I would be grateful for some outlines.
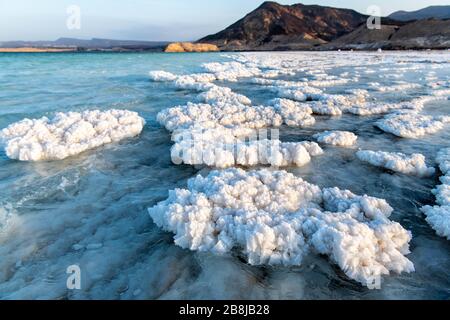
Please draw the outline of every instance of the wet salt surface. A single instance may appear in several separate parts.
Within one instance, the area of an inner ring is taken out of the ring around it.
[[[258,298],[262,299],[371,298],[431,298],[444,299],[450,297],[450,241],[436,235],[419,210],[423,205],[436,203],[431,191],[438,183],[439,173],[422,179],[393,172],[366,164],[356,158],[356,149],[425,154],[428,166],[435,166],[434,161],[438,150],[449,146],[450,133],[448,128],[418,139],[403,139],[382,131],[373,125],[382,115],[360,117],[343,113],[342,117],[317,116],[315,126],[300,128],[282,126],[280,140],[286,142],[313,141],[313,134],[334,130],[351,131],[359,137],[356,145],[350,149],[321,145],[326,153],[300,168],[286,168],[289,172],[321,187],[337,187],[387,200],[395,210],[391,218],[412,232],[411,254],[407,256],[415,265],[416,273],[384,276],[381,290],[370,290],[351,280],[326,258],[310,254],[299,267],[249,266],[238,252],[223,256],[183,250],[173,244],[173,235],[160,231],[151,221],[146,209],[165,199],[169,189],[186,186],[186,181],[198,173],[206,174],[209,170],[185,165],[175,166],[170,161],[171,135],[156,122],[156,113],[163,109],[193,101],[198,93],[187,90],[178,90],[169,84],[149,82],[148,70],[165,70],[180,74],[203,72],[199,65],[207,61],[229,61],[217,54],[195,55],[48,55],[2,56],[1,81],[9,89],[1,91],[0,128],[26,117],[39,117],[57,111],[121,108],[139,112],[147,122],[142,135],[58,162],[21,163],[7,159],[4,153],[0,154],[0,298],[110,298],[114,299],[195,298]],[[374,81],[388,87],[392,81],[386,75],[404,74],[401,80],[426,84],[425,73],[437,65],[435,77],[442,81],[449,81],[449,64],[423,63],[422,60],[449,61],[448,53],[408,53],[407,57],[401,54],[386,54],[383,64],[362,66],[376,73],[365,73],[363,69],[355,69],[352,64],[327,70],[327,74],[360,73],[360,81],[323,89],[328,93],[342,94],[347,89],[364,88],[380,101],[398,102],[427,93],[423,87],[394,93],[371,92],[367,84]],[[264,87],[249,83],[246,78],[236,82],[216,82],[250,98],[254,104],[266,104],[278,95]],[[73,264],[80,265],[83,277],[82,291],[66,290],[66,267]],[[449,100],[438,100],[425,105],[423,113],[429,115],[449,115]],[[397,60],[413,60],[405,65],[417,70],[402,70]],[[308,74],[278,77],[291,80],[302,79]],[[29,84],[25,91],[18,88],[23,82]],[[367,55],[369,60],[379,61],[379,57]],[[299,54],[302,59],[314,59],[306,54]],[[64,71],[51,73],[51,68]],[[44,90],[41,85],[44,80],[47,85]]]

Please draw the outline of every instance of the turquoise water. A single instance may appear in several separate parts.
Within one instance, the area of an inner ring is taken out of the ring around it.
[[[387,199],[395,209],[394,219],[413,232],[412,253],[409,257],[416,266],[416,273],[385,277],[382,290],[369,290],[350,280],[337,268],[322,257],[312,257],[300,268],[251,267],[235,255],[219,257],[211,254],[190,252],[176,247],[170,234],[161,231],[151,222],[146,209],[167,197],[168,190],[186,185],[186,180],[205,169],[193,167],[172,165],[170,158],[171,135],[156,122],[156,114],[163,109],[195,100],[196,93],[188,90],[177,90],[169,84],[149,82],[148,71],[163,70],[179,74],[202,72],[201,63],[229,60],[218,54],[45,54],[0,54],[0,129],[24,118],[37,118],[58,112],[116,108],[137,111],[147,122],[142,134],[138,137],[84,153],[79,156],[56,162],[29,163],[10,160],[0,150],[0,298],[87,299],[254,298],[264,299],[367,298],[430,298],[445,299],[450,297],[450,242],[436,235],[427,223],[419,209],[422,205],[435,203],[430,191],[438,182],[438,175],[426,179],[394,174],[378,168],[367,166],[356,160],[351,150],[328,147],[325,156],[304,167],[288,170],[321,187],[334,186]],[[284,141],[310,140],[313,134],[324,130],[343,129],[357,133],[365,148],[411,153],[421,152],[433,163],[437,150],[449,146],[450,133],[448,128],[419,140],[400,139],[376,129],[372,123],[383,116],[360,117],[345,115],[339,118],[316,116],[317,124],[308,129],[282,128],[281,136]],[[237,83],[221,83],[246,96],[256,103],[264,103],[276,97],[274,93],[245,81]],[[74,263],[82,269],[82,290],[71,291],[66,288],[66,268]],[[449,114],[449,101],[431,102],[424,111],[430,114]],[[378,94],[380,99],[395,101],[420,94],[413,92],[398,94]],[[449,78],[448,69],[437,71],[437,77],[445,80]],[[340,86],[327,90],[332,93],[344,91],[350,87]],[[338,75],[352,68],[346,67],[332,71]],[[369,74],[361,82],[373,80]]]

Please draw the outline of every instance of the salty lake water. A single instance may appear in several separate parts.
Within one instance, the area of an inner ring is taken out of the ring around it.
[[[312,255],[299,267],[250,266],[238,255],[221,256],[184,250],[173,244],[173,235],[162,231],[153,224],[146,210],[167,197],[168,190],[185,186],[188,179],[207,170],[203,168],[172,164],[170,156],[171,134],[156,121],[158,111],[195,100],[198,93],[188,89],[178,89],[169,83],[151,82],[148,75],[150,70],[163,70],[182,75],[203,72],[202,63],[230,61],[231,57],[218,54],[0,54],[0,129],[24,118],[38,118],[68,111],[126,109],[138,112],[147,121],[141,136],[90,151],[65,160],[32,163],[11,160],[0,150],[0,299],[55,299],[297,299],[450,299],[450,241],[438,236],[426,221],[419,207],[436,202],[431,190],[438,184],[439,172],[428,178],[403,175],[365,164],[356,158],[354,149],[323,146],[325,154],[303,167],[286,170],[321,187],[336,187],[386,199],[395,210],[391,218],[412,232],[411,253],[408,257],[415,265],[416,273],[384,276],[381,290],[370,290],[347,278],[343,272],[324,257]],[[341,94],[350,89],[370,89],[367,84],[375,82],[387,87],[405,83],[416,83],[421,87],[387,92],[369,91],[372,97],[382,102],[407,101],[426,94],[433,83],[445,89],[450,87],[450,52],[405,53],[337,53],[330,61],[342,61],[337,66],[325,65],[328,75],[339,77],[344,74],[359,80],[323,88],[326,93]],[[359,135],[358,148],[383,151],[425,154],[428,165],[433,166],[437,151],[450,145],[450,127],[417,139],[404,139],[384,132],[373,125],[385,115],[358,116],[344,113],[341,117],[316,116],[316,125],[305,128],[281,127],[281,141],[312,140],[312,135],[325,130],[347,130]],[[265,104],[278,95],[274,92],[243,78],[235,82],[221,81],[214,82],[250,98],[254,104]],[[78,264],[82,271],[82,290],[69,291],[66,287],[66,267]],[[450,115],[450,101],[443,99],[427,103],[422,113],[433,115]],[[299,53],[297,58],[311,69],[325,67],[319,64],[321,53]],[[315,76],[305,71],[278,78],[293,81]]]

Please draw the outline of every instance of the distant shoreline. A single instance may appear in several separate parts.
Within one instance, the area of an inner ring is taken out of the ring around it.
[[[348,48],[344,49],[315,49],[293,50],[235,50],[237,51],[230,50],[203,52],[165,52],[161,49],[157,50],[131,49],[97,49],[81,50],[77,48],[34,48],[30,47],[18,48],[0,48],[0,53],[75,53],[79,54],[92,53],[154,53],[175,54],[184,53],[182,54],[205,53],[234,53],[257,52],[330,52],[339,52],[337,51],[347,52],[351,51],[356,52],[376,52],[376,49],[352,49]],[[420,51],[449,51],[449,48],[413,48],[407,49],[393,48],[391,49],[383,49],[384,52],[397,52]]]
[[[124,48],[113,48],[109,49],[101,48],[80,48],[76,47],[72,48],[49,48],[41,47],[43,48],[35,47],[18,47],[14,48],[10,47],[6,47],[4,48],[0,47],[0,53],[89,53],[93,52],[108,53],[112,53],[141,52],[163,52],[163,48],[138,48],[134,49]]]
[[[73,48],[38,48],[28,47],[25,47],[21,48],[0,48],[0,53],[35,53],[40,52],[38,53],[44,52],[42,53],[49,52],[77,52],[77,50]]]

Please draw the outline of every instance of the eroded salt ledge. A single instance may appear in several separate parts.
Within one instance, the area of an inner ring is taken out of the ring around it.
[[[437,233],[437,234],[450,240],[450,148],[440,150],[436,159],[440,167],[441,172],[444,174],[440,179],[443,184],[438,186],[433,191],[436,197],[436,203],[439,205],[433,206],[426,206],[421,209],[427,217],[427,221]]]
[[[327,131],[320,133],[313,136],[318,142],[332,145],[337,146],[348,147],[352,146],[356,144],[358,138],[354,133],[345,131]]]
[[[149,209],[149,213],[155,223],[160,227],[175,234],[175,242],[178,246],[192,250],[205,251],[221,254],[228,253],[234,249],[240,249],[251,265],[300,265],[305,255],[314,252],[327,256],[343,270],[347,276],[365,285],[369,285],[378,277],[393,272],[397,273],[414,271],[413,263],[405,257],[409,252],[409,243],[412,235],[398,223],[390,221],[389,217],[393,210],[385,200],[364,196],[357,196],[350,192],[334,188],[322,189],[284,171],[263,170],[247,172],[234,168],[220,171],[213,171],[206,177],[198,176],[189,180],[187,189],[178,189],[170,191],[168,199]]]
[[[0,141],[5,148],[6,154],[9,158],[24,161],[60,160],[103,145],[139,135],[143,129],[145,122],[137,113],[125,110],[113,110],[104,111],[95,110],[93,111],[58,113],[51,119],[45,117],[38,119],[26,119],[10,125],[0,132]]]
[[[427,166],[425,156],[418,154],[407,155],[402,153],[396,153],[379,151],[360,150],[356,154],[360,160],[371,164],[378,167],[382,167],[393,171],[411,175],[415,175],[421,177],[427,177],[432,175],[435,173],[435,169]]]

